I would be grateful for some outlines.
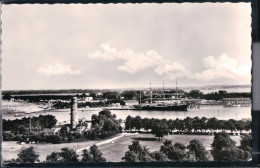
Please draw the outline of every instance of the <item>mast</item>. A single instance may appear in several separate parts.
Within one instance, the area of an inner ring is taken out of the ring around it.
[[[150,104],[152,104],[152,95],[151,82],[150,83],[150,102],[151,100]]]
[[[163,82],[163,98],[165,101],[165,97],[164,88],[164,80]]]
[[[141,89],[140,91],[140,105],[141,103]]]
[[[177,100],[177,104],[179,104],[178,95],[177,80],[177,77],[176,79],[176,94]]]
[[[31,133],[31,114],[30,116],[30,122],[29,129]]]

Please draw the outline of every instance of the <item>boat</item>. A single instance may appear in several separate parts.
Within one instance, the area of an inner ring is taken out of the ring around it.
[[[229,104],[225,104],[224,107],[240,107],[242,105],[238,104],[234,104],[228,103]]]
[[[138,105],[134,105],[134,108],[139,110],[146,110],[161,111],[187,111],[188,105],[180,104],[166,104],[168,105],[164,104],[158,104],[154,103],[152,104],[146,104]]]
[[[137,110],[142,110],[159,111],[187,111],[188,105],[179,103],[178,93],[177,86],[177,80],[176,83],[176,89],[177,93],[176,102],[162,101],[159,102],[161,103],[154,102],[156,103],[153,103],[152,98],[151,82],[150,85],[150,100],[151,98],[150,103],[142,104],[140,99],[140,103],[141,104],[132,106]],[[164,84],[163,86],[163,96],[164,94]]]
[[[18,113],[18,112],[14,114],[14,117],[24,117],[25,116],[24,113],[20,113],[22,112]]]

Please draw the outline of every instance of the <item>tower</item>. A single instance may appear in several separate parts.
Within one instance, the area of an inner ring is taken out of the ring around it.
[[[77,106],[77,97],[72,97],[71,102],[71,129],[77,128],[76,127],[78,123],[78,119]]]

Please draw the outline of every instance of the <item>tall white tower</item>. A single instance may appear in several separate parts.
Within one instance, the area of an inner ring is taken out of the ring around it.
[[[77,97],[73,97],[71,100],[71,129],[77,128],[76,127],[78,123],[78,119],[77,106]]]

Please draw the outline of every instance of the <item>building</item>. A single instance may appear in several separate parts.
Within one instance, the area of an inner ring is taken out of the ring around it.
[[[93,97],[88,96],[83,99],[87,102],[89,102],[93,101]]]
[[[223,98],[223,100],[222,100],[224,104],[241,105],[246,105],[251,104],[251,99],[249,98]]]
[[[181,103],[188,104],[202,104],[202,99],[181,99]]]
[[[136,100],[126,100],[124,101],[126,106],[130,106],[137,105],[140,103]]]

